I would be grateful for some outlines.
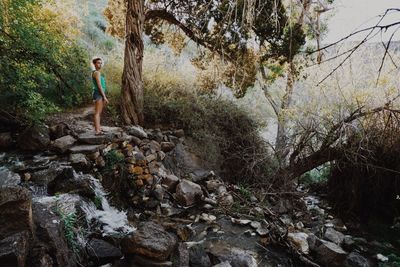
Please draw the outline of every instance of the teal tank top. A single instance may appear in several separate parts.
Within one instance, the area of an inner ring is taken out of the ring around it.
[[[93,73],[96,71],[92,71],[92,75],[93,87],[93,91],[94,93],[97,92],[99,93],[99,91],[96,80],[93,76]],[[106,85],[105,78],[103,74],[102,75],[101,73],[100,78],[101,85],[104,91],[105,94],[107,90]]]

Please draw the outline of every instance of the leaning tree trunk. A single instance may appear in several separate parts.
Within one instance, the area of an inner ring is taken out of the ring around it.
[[[126,25],[125,50],[124,61],[124,66],[122,78],[122,91],[121,108],[123,120],[127,124],[143,125],[144,120],[143,109],[143,80],[142,73],[143,53],[144,47],[142,38],[143,28],[145,18],[144,7],[144,0],[129,0],[127,4]]]

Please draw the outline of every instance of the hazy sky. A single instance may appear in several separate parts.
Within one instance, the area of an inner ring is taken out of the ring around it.
[[[400,0],[335,0],[335,5],[336,7],[334,11],[330,11],[333,15],[329,21],[329,32],[324,41],[328,43],[335,41],[345,36],[358,28],[363,28],[377,22],[377,18],[373,19],[375,17],[380,14],[384,13],[387,8],[400,8]],[[395,21],[400,21],[400,12],[395,12],[385,20],[385,24]],[[399,40],[400,38],[400,31],[396,34],[394,39]],[[384,40],[390,38],[390,33],[384,36]],[[361,36],[355,39],[358,40],[363,38]],[[375,41],[381,40],[377,38]]]

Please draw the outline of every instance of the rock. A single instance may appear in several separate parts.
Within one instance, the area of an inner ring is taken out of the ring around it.
[[[69,151],[72,153],[79,153],[88,154],[98,152],[101,148],[102,150],[103,145],[78,145],[70,148]]]
[[[68,125],[64,123],[58,123],[60,124],[50,126],[49,129],[51,139],[54,140],[64,136],[67,135],[71,134],[72,132]]]
[[[189,249],[189,266],[204,267],[211,267],[212,265],[211,261],[205,250],[203,246],[199,245],[201,246],[194,246]]]
[[[131,136],[131,142],[135,145],[137,146],[140,145],[141,141],[141,139],[135,136]]]
[[[89,179],[84,176],[77,175],[73,169],[74,168],[65,168],[55,179],[48,184],[48,193],[52,195],[56,193],[66,193],[77,194],[93,199],[95,198],[95,194],[91,186]]]
[[[179,138],[184,137],[185,133],[184,135],[184,130],[182,129],[177,130],[173,131],[173,132],[172,134],[177,137]]]
[[[30,192],[26,189],[21,187],[11,186],[6,187],[1,187],[0,190],[0,240],[6,237],[22,231],[27,231],[32,234],[33,225],[32,218],[32,204]]]
[[[78,171],[84,171],[89,169],[91,164],[90,163],[84,154],[80,153],[75,153],[77,154],[70,154],[69,159],[73,168]]]
[[[26,129],[25,129],[19,137],[17,141],[18,147],[23,150],[27,150],[36,151],[45,150],[49,144],[50,142],[50,138],[48,129],[44,126],[35,125]]]
[[[267,235],[269,232],[269,230],[267,229],[261,228],[257,228],[256,231],[258,235],[263,236]]]
[[[132,236],[123,239],[121,244],[124,254],[137,254],[153,259],[161,261],[167,260],[171,254],[175,247],[176,243],[176,239],[173,235],[169,233],[164,230],[163,226],[152,222],[142,222],[138,227],[137,232],[136,230]]]
[[[315,234],[311,233],[309,234],[308,235],[307,240],[310,250],[313,251],[323,243],[321,241]]]
[[[104,135],[95,135],[95,133],[89,132],[85,132],[87,133],[83,133],[78,136],[78,140],[82,143],[88,144],[95,145],[103,144],[107,139],[107,137],[104,133]]]
[[[227,193],[228,194],[225,194],[219,197],[219,198],[218,202],[220,206],[225,207],[231,207],[233,205],[234,201],[233,196],[231,194]]]
[[[343,244],[344,248],[349,250],[350,252],[353,249],[356,243],[353,239],[352,236],[348,235],[345,235],[344,237]]]
[[[256,267],[258,266],[256,258],[257,254],[254,252],[248,250],[244,250],[236,247],[233,247],[225,243],[221,242],[216,242],[208,245],[206,249],[207,252],[212,255],[216,258],[221,262],[225,262],[226,261],[230,263],[232,267]]]
[[[172,267],[173,265],[171,261],[158,261],[144,257],[143,256],[135,255],[132,260],[132,264],[131,267]]]
[[[166,153],[170,152],[171,151],[175,148],[175,144],[171,142],[161,142],[161,150]]]
[[[5,167],[0,167],[0,187],[18,185],[21,181],[21,179],[19,175],[18,174],[11,171]]]
[[[162,184],[166,186],[168,190],[168,191],[173,192],[175,191],[176,187],[178,184],[180,180],[177,176],[173,175],[168,175],[162,178]]]
[[[60,153],[64,153],[70,148],[71,148],[76,141],[76,139],[69,135],[67,135],[60,138],[56,139],[52,145],[53,149],[58,152]]]
[[[225,262],[222,262],[218,264],[211,266],[214,267],[232,267],[232,265],[227,261],[223,261]]]
[[[306,233],[300,232],[296,232],[298,233],[290,233],[288,234],[288,238],[302,253],[307,254],[309,253],[309,245],[307,241],[308,236]]]
[[[157,184],[155,187],[155,188],[152,193],[155,198],[160,201],[162,201],[164,197],[164,189],[160,186],[162,185]]]
[[[15,266],[21,267],[28,266],[30,265],[26,265],[26,258],[28,254],[29,250],[29,234],[26,230],[22,232],[16,233],[1,240],[0,243],[0,266]]]
[[[345,261],[345,266],[348,267],[369,267],[374,266],[371,262],[360,254],[356,252],[351,252],[347,257]]]
[[[341,245],[343,242],[344,238],[344,234],[341,233],[332,228],[327,228],[325,232],[324,236],[327,240],[331,241],[336,244],[339,245]]]
[[[215,222],[217,218],[216,217],[216,216],[210,214],[202,213],[200,217],[200,219],[208,223],[210,223]]]
[[[178,201],[182,204],[186,206],[190,206],[202,199],[203,193],[201,188],[200,185],[194,183],[188,180],[184,179],[177,185],[176,192],[176,197]]]
[[[151,153],[155,153],[161,151],[161,147],[160,143],[156,142],[158,141],[152,140],[147,144],[149,149]]]
[[[107,263],[113,262],[113,261],[122,257],[123,256],[121,250],[113,245],[103,240],[94,238],[87,243],[86,248],[87,253],[90,259],[94,262],[99,265],[103,265]]]
[[[31,174],[31,181],[35,182],[36,184],[43,185],[47,185],[48,183],[52,181],[62,172],[65,167],[56,162],[51,162],[48,168],[43,170],[38,171]]]
[[[386,262],[390,259],[389,258],[379,253],[379,254],[376,255],[376,258],[381,262]]]
[[[96,161],[96,159],[100,156],[100,152],[98,151],[94,151],[96,152],[89,153],[86,155],[89,160]],[[121,151],[116,151],[117,154],[122,156],[123,155],[119,152]]]
[[[316,248],[315,252],[320,263],[324,264],[324,266],[331,267],[340,267],[344,265],[344,262],[346,258],[347,254],[343,249],[334,243],[327,241],[323,241],[321,245]]]
[[[291,210],[292,210],[292,206],[289,200],[287,199],[280,199],[276,205],[275,204],[274,209],[277,213],[282,214],[286,213]]]
[[[223,185],[221,184],[223,183],[217,180],[209,180],[207,181],[206,182],[206,187],[209,192],[213,192],[217,190],[219,186]]]
[[[43,258],[45,254],[49,254],[54,262],[54,266],[76,266],[72,253],[69,249],[65,238],[63,222],[61,221],[59,217],[42,204],[38,203],[33,203],[33,218],[35,226],[35,234],[36,238],[33,252],[30,256],[33,261]]]
[[[138,126],[130,126],[126,128],[129,134],[139,138],[141,139],[148,138],[148,134],[144,131],[142,127]]]
[[[0,134],[0,149],[8,148],[12,146],[13,144],[13,140],[12,136],[10,132],[3,132],[1,133]]]
[[[163,151],[158,151],[157,154],[157,160],[159,161],[163,161],[166,155],[165,154]]]
[[[251,223],[253,221],[246,219],[241,219],[231,218],[231,222],[235,224],[243,225],[247,225]]]
[[[148,154],[150,155],[146,156],[146,160],[147,162],[151,162],[157,160],[157,154]]]

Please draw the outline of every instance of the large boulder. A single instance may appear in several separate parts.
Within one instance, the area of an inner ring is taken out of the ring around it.
[[[38,261],[48,260],[49,255],[54,266],[66,266],[71,267],[76,266],[74,257],[68,247],[64,232],[64,225],[61,219],[44,205],[36,202],[33,205],[33,218],[35,229],[35,234],[34,245],[30,255],[30,262],[32,262],[34,266],[41,266]]]
[[[87,253],[91,261],[95,262],[98,265],[103,265],[112,262],[117,259],[119,259],[122,257],[122,253],[120,249],[109,243],[103,240],[94,238],[87,243],[86,248]]]
[[[90,180],[84,176],[76,174],[73,168],[65,168],[55,179],[48,184],[48,193],[52,195],[56,193],[63,193],[78,194],[89,198],[94,200],[95,194],[91,186]]]
[[[89,132],[85,132],[87,133],[83,133],[78,136],[79,141],[86,144],[103,144],[106,140],[107,135],[95,135],[95,133]]]
[[[22,231],[27,231],[32,234],[32,205],[31,196],[30,192],[26,189],[21,187],[11,186],[1,187],[0,190],[0,240],[6,237]]]
[[[76,139],[70,135],[66,135],[55,140],[52,146],[54,150],[60,153],[65,153],[68,149],[72,147],[76,141]]]
[[[19,175],[18,174],[11,171],[5,167],[0,167],[0,187],[18,185],[21,181],[21,179]]]
[[[22,231],[22,232],[11,235],[1,240],[0,241],[0,266],[12,266],[19,267],[30,266],[26,264],[26,259],[29,249],[29,233],[26,231]]]
[[[35,182],[37,184],[42,185],[46,185],[54,180],[63,170],[63,169],[67,167],[61,165],[58,162],[54,161],[55,162],[51,162],[47,169],[40,170],[35,172],[31,173],[31,181]]]
[[[122,244],[122,249],[125,254],[138,254],[155,260],[164,261],[168,259],[175,247],[177,242],[175,237],[171,234],[164,230],[163,226],[152,222],[144,222],[139,225],[138,229],[134,232],[132,236],[123,239]]]
[[[148,138],[148,134],[144,131],[142,127],[138,126],[130,126],[126,128],[129,134],[139,138],[142,139]]]
[[[49,146],[50,140],[49,132],[46,126],[40,125],[36,125],[28,128],[23,131],[19,137],[17,141],[18,147],[23,150],[37,151],[44,150]]]
[[[184,179],[177,185],[176,190],[176,197],[178,201],[182,204],[186,206],[188,206],[192,205],[201,200],[203,193],[200,185],[197,184],[185,179]]]
[[[315,252],[320,263],[324,264],[324,266],[331,267],[340,267],[344,265],[344,262],[346,258],[347,254],[342,248],[334,243],[333,242],[323,241],[321,245],[316,248]]]

